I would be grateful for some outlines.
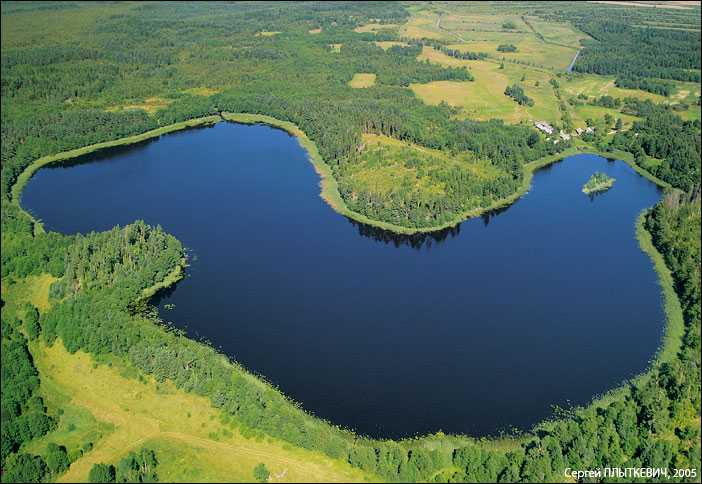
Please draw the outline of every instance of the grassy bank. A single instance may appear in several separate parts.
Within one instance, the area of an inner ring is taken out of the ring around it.
[[[607,158],[620,160],[626,163],[638,174],[661,188],[666,189],[672,188],[670,184],[657,177],[635,163],[633,156],[631,153],[619,150],[614,150],[610,152],[599,151],[591,145],[581,142],[580,141],[577,145],[582,152],[585,152],[598,155]]]
[[[685,326],[682,308],[676,293],[672,274],[666,265],[663,255],[659,252],[653,244],[651,235],[644,226],[645,217],[648,211],[644,211],[639,215],[636,225],[636,236],[641,250],[649,256],[657,276],[662,295],[664,312],[666,321],[665,330],[662,341],[655,359],[661,363],[673,361],[680,350],[685,330]]]
[[[640,249],[650,258],[660,286],[664,317],[664,328],[660,344],[656,353],[651,359],[649,366],[647,370],[629,379],[628,382],[635,386],[643,386],[650,377],[650,369],[656,365],[674,361],[682,346],[685,330],[685,326],[682,308],[675,290],[672,275],[665,263],[664,257],[653,244],[651,234],[646,230],[644,223],[648,210],[644,210],[638,216],[635,225],[635,230]],[[590,405],[599,408],[603,408],[623,397],[630,390],[625,383],[595,398]]]

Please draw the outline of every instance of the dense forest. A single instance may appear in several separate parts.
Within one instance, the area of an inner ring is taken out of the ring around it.
[[[681,11],[662,9],[631,8],[610,6],[600,6],[583,2],[565,7],[563,3],[550,10],[537,9],[537,14],[544,18],[570,22],[592,38],[582,41],[584,46],[574,66],[573,71],[615,76],[631,80],[640,78],[659,79],[700,82],[701,59],[699,46],[701,38],[699,28],[700,21],[699,10]]]
[[[631,89],[639,89],[656,94],[659,94],[665,96],[670,96],[674,90],[674,84],[670,82],[659,80],[643,78],[638,78],[618,77],[615,82],[616,87]]]
[[[380,220],[416,228],[435,226],[470,208],[467,197],[485,204],[516,191],[523,180],[525,163],[565,150],[567,143],[553,144],[529,126],[492,121],[456,120],[450,107],[424,105],[405,86],[436,80],[471,80],[471,71],[415,61],[421,44],[381,49],[373,40],[401,40],[392,34],[358,33],[352,29],[371,21],[398,25],[410,16],[402,4],[391,2],[205,4],[201,3],[88,5],[9,2],[2,5],[3,25],[29,15],[41,24],[23,37],[2,41],[2,175],[0,184],[3,288],[43,273],[57,278],[50,290],[51,308],[40,315],[35,306],[2,304],[2,482],[36,482],[53,480],[67,469],[73,459],[61,445],[51,445],[41,456],[24,450],[23,445],[56,427],[38,391],[40,380],[32,358],[31,345],[62,342],[71,353],[81,350],[99,358],[117,358],[143,374],[206,398],[256,436],[271,436],[298,447],[317,451],[388,481],[482,482],[560,482],[567,468],[632,467],[700,468],[700,121],[683,121],[670,108],[634,99],[599,98],[596,102],[638,116],[631,129],[597,139],[598,146],[632,152],[635,162],[675,188],[645,217],[645,226],[671,271],[686,323],[680,349],[671,361],[654,362],[646,377],[629,382],[599,404],[571,410],[537,426],[515,448],[504,450],[485,441],[441,434],[403,441],[371,440],[312,417],[278,391],[206,345],[168,327],[138,302],[145,291],[181,265],[185,252],[180,242],[160,228],[138,222],[101,233],[70,236],[41,231],[13,198],[12,188],[25,167],[43,156],[140,133],[185,120],[223,112],[264,114],[297,124],[316,145],[338,181],[341,195],[353,210]],[[648,91],[667,84],[646,79],[700,80],[699,33],[637,27],[614,15],[601,15],[592,5],[554,8],[537,3],[534,14],[573,22],[596,40],[587,45],[575,66],[575,71],[615,75]],[[429,200],[410,190],[379,194],[357,184],[354,173],[376,153],[360,148],[364,134],[384,135],[437,152],[434,159],[401,155],[403,166],[426,173],[426,178],[449,188],[444,197]],[[153,451],[143,450],[115,463],[101,463],[90,472],[92,482],[156,481],[159,461]],[[376,86],[353,90],[348,83],[358,71],[376,73]],[[478,181],[467,172],[470,163],[492,168],[500,176]],[[52,15],[59,11],[75,14],[76,27],[55,26]],[[163,101],[158,110],[124,108],[151,98]],[[462,59],[484,59],[483,53],[444,52]],[[514,85],[506,95],[522,97]],[[445,157],[460,164],[440,166]],[[651,168],[646,157],[658,162]]]
[[[700,186],[700,155],[701,151],[700,132],[700,121],[684,121],[671,110],[659,108],[654,108],[645,117],[643,121],[635,121],[631,130],[618,133],[614,136],[611,145],[634,154],[636,160],[641,160],[642,153],[661,160],[660,164],[651,169],[654,174],[674,186],[687,191],[693,190]]]

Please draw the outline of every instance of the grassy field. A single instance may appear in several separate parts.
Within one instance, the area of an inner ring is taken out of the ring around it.
[[[468,153],[453,156],[443,151],[423,147],[381,135],[363,134],[363,148],[360,161],[350,166],[344,174],[344,181],[349,184],[354,193],[366,193],[376,195],[383,199],[393,193],[412,193],[414,199],[430,199],[434,197],[441,197],[448,194],[441,178],[442,174],[450,171],[457,172],[478,182],[492,180],[504,173],[488,161],[476,159]],[[481,202],[467,200],[467,205],[475,206]]]
[[[171,101],[167,99],[156,97],[152,97],[146,99],[141,102],[137,102],[115,106],[111,106],[105,109],[106,111],[111,112],[125,110],[130,110],[137,109],[145,111],[152,114],[159,110],[167,107]]]
[[[421,174],[432,171],[431,165],[452,166],[463,171],[467,171],[472,178],[486,180],[493,179],[501,172],[487,161],[478,161],[467,155],[451,156],[441,151],[415,145],[382,135],[364,134],[363,139],[364,146],[360,163],[354,165],[351,174],[351,179],[353,183],[365,186],[375,192],[382,193],[396,189],[401,179],[409,179],[413,187],[422,191],[443,193],[444,189],[442,185],[431,181],[430,177]],[[428,166],[424,166],[420,169],[410,166],[407,161],[414,158],[428,162]]]
[[[512,34],[490,33],[490,35],[480,35],[481,39],[469,40],[472,36],[463,36],[468,41],[450,45],[450,47],[462,51],[485,52],[496,58],[520,62],[540,67],[550,68],[556,71],[564,71],[569,65],[577,50],[576,48],[545,43],[537,39],[533,34],[527,33]],[[514,44],[519,51],[513,53],[503,52],[498,52],[497,47],[501,44]]]
[[[438,28],[437,25],[438,16],[423,16],[412,16],[408,21],[400,27],[399,32],[400,36],[410,38],[417,39],[428,38],[426,39],[449,40],[454,39],[454,37]]]
[[[349,82],[348,85],[353,88],[364,88],[371,87],[375,84],[376,78],[376,74],[372,73],[356,73],[353,77]]]
[[[374,33],[382,31],[392,30],[393,31],[397,29],[399,25],[393,24],[371,23],[354,28],[354,31],[358,33]]]
[[[564,79],[561,83],[561,88],[565,96],[576,96],[580,94],[597,97],[605,95],[622,98],[627,97],[636,97],[640,99],[648,99],[659,104],[667,99],[663,96],[634,89],[622,89],[615,86],[615,78],[611,77],[586,74],[574,74],[571,80]]]
[[[678,116],[689,120],[700,119],[700,106],[696,105],[700,92],[700,84],[685,82],[673,82],[676,86],[675,92],[669,97],[651,93],[640,90],[619,88],[615,84],[615,78],[610,76],[600,76],[588,74],[575,74],[569,78],[563,77],[559,79],[563,96],[567,98],[581,94],[592,97],[599,97],[607,95],[617,98],[633,97],[644,100],[649,100],[655,103],[674,104],[685,103],[689,105],[689,109],[684,111],[677,111]],[[616,117],[622,117],[622,121],[632,121],[633,117],[621,114],[614,110],[592,106],[579,106],[574,108],[574,121],[591,116],[598,111],[602,117],[606,111]]]
[[[480,13],[478,7],[446,3],[434,9],[415,9],[414,13],[400,29],[400,36],[419,39],[426,38],[453,41],[452,47],[460,50],[484,52],[496,59],[504,58],[510,60],[559,71],[565,70],[571,61],[580,45],[580,40],[589,37],[569,25],[542,21],[534,18],[527,19],[528,23],[517,13]],[[501,44],[515,44],[518,48],[518,53],[499,53],[496,48]],[[505,28],[508,24],[514,28]]]
[[[591,37],[587,34],[578,30],[569,24],[546,21],[537,17],[530,16],[525,18],[529,26],[533,29],[532,31],[538,34],[547,42],[577,48],[581,46],[581,41]]]
[[[417,59],[447,66],[462,66],[468,68],[476,79],[470,82],[452,82],[442,81],[425,84],[414,84],[410,87],[420,99],[429,104],[437,104],[442,101],[461,109],[460,118],[484,120],[496,118],[509,123],[529,122],[537,120],[556,122],[561,118],[556,97],[548,81],[553,77],[550,73],[516,64],[505,63],[503,70],[498,62],[487,60],[472,61],[453,58],[430,47],[425,47]],[[533,107],[521,106],[504,94],[505,88],[514,82],[522,85],[526,94],[535,100]]]
[[[609,114],[614,118],[621,118],[625,128],[629,128],[633,122],[639,118],[629,115],[620,113],[618,110],[604,107],[589,105],[570,106],[573,123],[576,127],[585,127],[587,118],[588,119],[598,120],[603,118],[605,114]]]
[[[467,67],[473,74],[476,80],[470,83],[441,81],[424,84],[413,84],[409,87],[424,102],[434,105],[444,102],[461,110],[458,118],[484,120],[497,118],[509,123],[531,122],[539,120],[560,124],[563,118],[556,95],[547,81],[565,71],[583,40],[590,37],[570,25],[546,21],[532,16],[523,16],[517,12],[503,13],[487,5],[451,3],[444,2],[429,6],[410,8],[412,15],[400,30],[401,35],[413,38],[434,38],[451,42],[448,47],[462,51],[483,52],[489,55],[488,60],[474,61],[456,59],[429,47],[424,48],[418,59],[449,67]],[[676,82],[676,92],[668,98],[643,91],[616,87],[614,77],[575,74],[558,77],[563,99],[583,94],[593,97],[608,95],[621,98],[630,97],[671,104],[686,103],[690,108],[676,112],[684,119],[700,119],[701,115],[697,100],[700,94],[700,84]],[[578,106],[565,105],[575,127],[584,127],[588,118],[601,119],[606,113],[620,119],[629,127],[636,117],[621,114],[618,110],[586,105]],[[519,106],[504,95],[505,88],[512,83],[521,83],[526,95],[535,100],[532,107]],[[496,50],[499,44],[514,44],[519,50],[515,53],[503,53]],[[498,65],[504,61],[504,70]],[[514,28],[505,28],[508,23]]]
[[[409,45],[405,42],[395,41],[377,41],[373,43],[380,47],[384,50],[387,50],[392,47],[396,46],[400,46],[405,47]]]
[[[199,87],[197,88],[193,88],[183,91],[188,94],[199,96],[203,96],[207,97],[221,92],[220,90],[206,87]]]
[[[43,274],[39,276],[29,276],[22,280],[13,284],[11,287],[6,286],[4,280],[2,286],[2,298],[4,303],[10,305],[16,304],[18,305],[23,302],[29,302],[36,307],[41,312],[45,312],[49,307],[49,292],[50,286],[58,279],[48,274]]]
[[[693,83],[678,83],[679,88],[670,98],[637,90],[616,88],[613,78],[590,75],[575,75],[570,79],[565,76],[556,77],[555,73],[540,68],[507,62],[500,69],[500,62],[491,59],[475,61],[456,59],[425,45],[418,59],[449,67],[466,67],[476,79],[472,82],[454,81],[439,81],[423,84],[413,84],[409,87],[424,102],[433,105],[443,102],[460,109],[459,118],[485,120],[496,118],[511,124],[541,120],[559,124],[562,118],[555,93],[548,80],[557,77],[564,101],[581,93],[591,97],[607,95],[620,98],[631,97],[650,100],[657,103],[673,103],[685,102],[690,105],[689,110],[677,112],[684,119],[700,119],[700,107],[695,104],[701,88]],[[576,127],[585,127],[587,118],[600,119],[608,112],[615,118],[621,118],[625,126],[630,126],[636,117],[624,114],[615,109],[584,104],[577,106],[566,105]],[[519,106],[504,94],[505,87],[515,83],[522,85],[526,94],[534,100],[534,107]]]

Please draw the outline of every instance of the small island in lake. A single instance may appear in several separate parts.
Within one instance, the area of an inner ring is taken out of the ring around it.
[[[587,194],[591,194],[597,192],[605,191],[609,189],[614,185],[615,179],[601,172],[595,172],[585,184],[582,189],[583,193]]]

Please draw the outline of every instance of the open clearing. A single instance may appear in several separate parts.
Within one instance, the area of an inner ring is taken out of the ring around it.
[[[373,43],[385,50],[387,50],[392,47],[397,46],[406,47],[410,44],[404,43],[406,42],[394,41],[377,41]]]
[[[615,86],[615,78],[611,77],[599,76],[587,74],[574,74],[571,80],[563,79],[561,83],[564,95],[569,96],[576,96],[581,93],[590,96],[599,97],[605,95],[622,98],[627,97],[636,97],[640,99],[649,99],[654,102],[659,103],[664,102],[666,98],[660,95],[632,89],[623,89]]]
[[[371,87],[375,84],[376,78],[376,74],[372,73],[356,73],[353,77],[349,82],[348,85],[353,88],[366,88]]]
[[[413,16],[401,27],[399,32],[401,37],[405,37],[417,39],[427,38],[428,39],[449,40],[456,39],[448,33],[443,31],[437,27],[438,16],[426,17],[428,16]]]
[[[414,84],[410,87],[420,99],[429,104],[437,104],[443,101],[462,110],[458,116],[463,119],[472,119],[485,120],[493,118],[501,119],[509,123],[517,123],[524,121],[544,120],[550,122],[557,122],[560,118],[557,100],[551,86],[548,82],[553,76],[549,73],[516,64],[506,63],[503,70],[498,62],[486,60],[474,61],[456,59],[446,55],[430,47],[425,47],[418,58],[442,65],[457,67],[467,67],[475,77],[475,81],[465,82],[440,81],[424,84]],[[506,87],[514,82],[522,85],[527,95],[535,100],[535,104],[531,107],[521,106],[503,94]]]
[[[398,25],[396,24],[369,23],[355,28],[354,31],[358,33],[373,33],[385,30],[393,30],[397,29]]]
[[[191,88],[184,91],[186,93],[199,96],[203,96],[207,97],[221,92],[220,90],[206,87],[200,87],[196,88]]]
[[[570,80],[563,78],[559,79],[563,95],[566,99],[581,94],[593,97],[599,97],[607,95],[617,98],[633,97],[644,100],[649,100],[655,103],[663,103],[676,104],[685,103],[690,107],[686,110],[676,112],[676,114],[686,120],[700,119],[700,106],[696,104],[700,93],[700,85],[695,83],[672,81],[676,86],[675,92],[669,97],[651,93],[640,90],[619,88],[615,84],[615,78],[610,76],[600,76],[588,74],[574,74]],[[575,111],[580,111],[582,107],[576,107]],[[624,120],[627,116],[619,114]]]
[[[142,110],[152,114],[168,106],[171,101],[157,97],[150,97],[141,102],[137,102],[129,104],[117,106],[112,106],[105,109],[106,111],[111,112],[126,110]]]
[[[519,14],[484,14],[475,12],[476,8],[457,5],[444,5],[435,11],[419,10],[400,29],[400,36],[419,39],[428,38],[455,42],[450,47],[466,51],[485,52],[495,59],[506,59],[553,70],[565,70],[580,46],[581,40],[589,37],[568,24],[546,22],[533,18],[523,19]],[[518,48],[518,53],[499,53],[496,48],[501,44],[515,44]]]
[[[551,68],[558,71],[566,70],[577,50],[576,48],[557,45],[547,44],[537,40],[530,34],[509,34],[507,38],[500,38],[499,34],[490,35],[491,39],[469,41],[448,46],[460,51],[485,52],[497,59],[505,59],[539,67]],[[496,51],[499,44],[514,44],[519,51],[513,53]]]
[[[371,193],[383,194],[395,191],[401,186],[427,194],[445,194],[445,186],[427,175],[434,169],[454,167],[472,177],[486,180],[493,179],[499,175],[500,171],[487,161],[477,160],[467,154],[452,156],[442,151],[419,146],[382,135],[364,134],[361,161],[353,166],[349,178],[353,186]]]

